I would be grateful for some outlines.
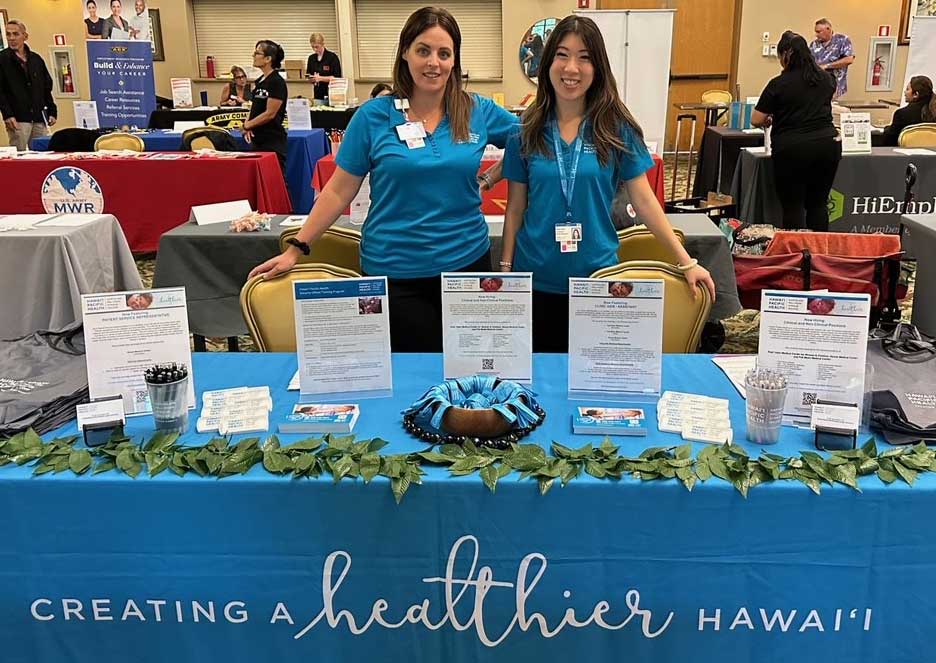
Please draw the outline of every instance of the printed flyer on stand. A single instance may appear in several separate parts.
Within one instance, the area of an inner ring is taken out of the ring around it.
[[[532,382],[532,273],[455,273],[442,275],[443,333],[444,373],[446,379],[479,374],[493,374],[505,379],[526,383]]]
[[[776,371],[787,377],[788,390],[784,411],[785,418],[810,420],[812,405],[819,399],[854,404],[862,407],[870,310],[870,296],[866,294],[764,290],[762,294],[758,360],[758,367]]]
[[[372,398],[392,395],[392,377],[387,280],[383,277],[298,281],[293,284],[297,349],[300,385],[300,401],[309,402],[312,397],[331,400],[349,397]]]
[[[660,394],[662,375],[662,352],[664,284],[662,280],[612,280],[571,278],[569,292],[569,398],[574,399],[630,400],[651,398]]]
[[[127,415],[148,414],[151,410],[144,375],[145,369],[157,363],[181,362],[189,368],[188,399],[190,409],[195,407],[194,377],[192,366],[185,289],[180,287],[150,290],[82,295],[82,307],[90,397],[94,399],[122,395]]]

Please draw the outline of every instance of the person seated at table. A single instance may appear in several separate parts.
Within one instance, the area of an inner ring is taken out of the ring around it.
[[[371,205],[366,224],[362,227],[361,264],[365,274],[387,276],[389,285],[391,346],[394,352],[442,352],[441,272],[491,271],[489,230],[480,209],[482,189],[494,184],[490,171],[483,174],[484,184],[478,185],[478,174],[486,143],[503,147],[518,119],[488,99],[464,91],[461,72],[461,34],[455,18],[445,9],[427,6],[412,13],[401,32],[392,72],[394,96],[377,97],[362,105],[350,121],[336,158],[336,172],[325,186],[294,242],[284,253],[256,267],[249,276],[273,277],[293,267],[299,257],[342,215],[360,189],[364,177],[370,173]]]
[[[884,146],[897,146],[900,133],[904,128],[919,123],[936,121],[936,97],[933,93],[933,84],[930,78],[921,75],[912,77],[904,92],[904,98],[908,105],[895,111],[891,124],[884,129]]]
[[[111,0],[110,4],[111,14],[104,22],[102,34],[102,39],[111,39],[114,30],[120,30],[127,33],[125,38],[129,38],[130,28],[129,24],[121,15],[122,7],[121,0]]]
[[[370,98],[374,98],[388,95],[392,94],[392,90],[391,86],[385,83],[377,83],[372,89],[370,93]]]
[[[104,19],[97,15],[97,3],[93,0],[87,0],[86,5],[89,17],[83,20],[86,26],[86,39],[91,40],[97,40],[102,39],[104,23]]]
[[[644,173],[654,166],[637,121],[620,99],[601,32],[592,19],[571,15],[558,22],[544,48],[535,101],[523,114],[521,129],[508,139],[502,172],[509,183],[500,267],[502,271],[533,272],[533,352],[568,352],[568,278],[590,276],[595,270],[617,264],[618,237],[610,213],[617,188],[625,186],[631,201],[654,236],[677,256],[690,284],[708,287],[714,300],[715,286],[707,270],[690,258],[675,235]]]
[[[225,85],[222,91],[220,106],[240,106],[252,100],[253,96],[250,83],[244,69],[236,65],[231,67],[232,82]]]
[[[833,123],[831,103],[836,90],[836,81],[831,73],[819,67],[802,36],[791,31],[783,32],[776,48],[783,72],[770,81],[764,89],[752,114],[752,125],[764,128],[771,127],[771,140],[775,187],[783,210],[783,228],[789,230],[808,228],[813,231],[826,232],[829,226],[827,201],[842,154],[842,147]]]
[[[287,152],[287,133],[283,125],[286,114],[286,101],[288,97],[288,87],[278,71],[285,56],[283,48],[278,44],[270,40],[260,40],[256,45],[253,60],[253,66],[261,70],[262,75],[255,83],[250,113],[242,128],[245,141],[253,146],[253,150],[275,152],[282,168],[284,172]]]

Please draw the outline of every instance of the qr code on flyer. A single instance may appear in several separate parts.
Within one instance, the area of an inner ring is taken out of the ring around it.
[[[813,392],[803,392],[801,405],[805,406],[810,405],[816,404],[817,400],[817,393]]]
[[[495,366],[494,365],[494,358],[482,358],[482,370],[494,370]]]

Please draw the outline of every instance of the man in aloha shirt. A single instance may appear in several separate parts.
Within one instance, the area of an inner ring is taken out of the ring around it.
[[[810,49],[818,65],[822,68],[831,72],[836,80],[837,87],[834,98],[839,98],[847,92],[847,67],[855,61],[853,46],[850,39],[846,35],[833,32],[830,20],[821,17],[815,24],[816,39],[810,44]]]

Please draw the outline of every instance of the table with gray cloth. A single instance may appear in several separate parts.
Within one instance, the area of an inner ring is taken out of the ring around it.
[[[936,258],[936,213],[927,215],[904,215],[901,220],[905,230],[902,240],[902,246],[907,252],[908,257],[916,258],[917,262],[911,322],[919,328],[921,332],[936,337]]]
[[[187,224],[177,227],[161,236],[154,275],[154,287],[185,287],[191,333],[209,337],[230,337],[248,333],[240,311],[239,294],[251,269],[277,253],[282,221],[288,217],[275,216],[268,231],[241,233],[230,232],[226,223],[205,225]],[[686,232],[686,250],[711,272],[716,283],[717,299],[711,313],[712,320],[728,317],[742,309],[738,297],[733,266],[727,240],[704,214],[677,214],[669,216],[671,223]],[[489,221],[493,264],[500,260],[502,222]],[[341,216],[336,225],[341,227],[361,228],[350,223],[350,216]]]
[[[29,230],[11,230],[0,233],[0,275],[7,286],[0,290],[0,338],[7,339],[22,336],[38,330],[61,329],[81,318],[81,294],[142,289],[142,283],[127,241],[117,220],[113,215],[103,215],[82,226],[64,227],[37,225]],[[4,218],[16,219],[16,214],[0,218],[1,226]]]
[[[936,153],[907,156],[890,147],[873,147],[871,153],[844,154],[838,168],[829,200],[830,218],[830,232],[878,232],[897,233],[901,215],[907,211],[911,213],[932,214],[936,205]],[[732,183],[731,193],[737,205],[738,218],[748,223],[782,225],[782,209],[775,190],[773,164],[769,155],[744,149],[741,153]],[[916,201],[914,209],[903,210],[906,168],[911,162],[917,166],[918,176],[915,188]]]

